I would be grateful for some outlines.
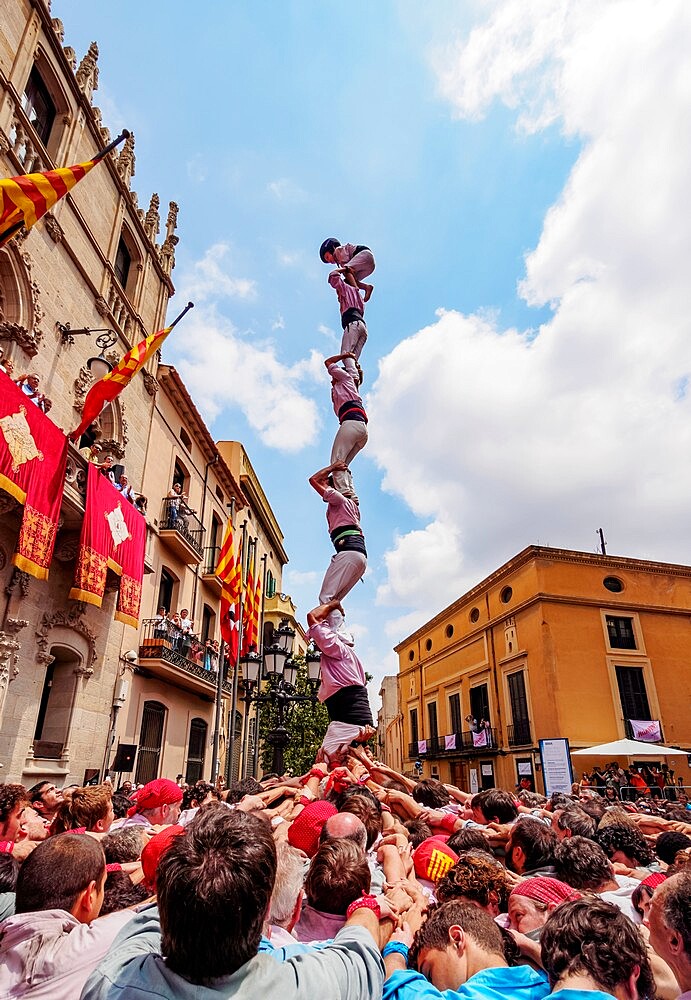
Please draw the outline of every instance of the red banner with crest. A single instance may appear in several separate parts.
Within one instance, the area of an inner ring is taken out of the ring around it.
[[[115,618],[137,628],[139,621],[146,538],[146,520],[139,512],[94,465],[90,463],[88,471],[86,506],[73,586],[68,597],[100,607],[105,590],[107,572],[109,568],[121,577]]]
[[[9,377],[5,372],[0,371],[0,486],[25,507],[16,552],[13,557],[14,565],[38,579],[47,579],[54,548],[63,493],[68,441],[67,437]]]

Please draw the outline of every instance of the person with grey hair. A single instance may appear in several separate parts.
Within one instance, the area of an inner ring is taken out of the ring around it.
[[[303,885],[307,866],[304,858],[298,850],[286,842],[280,842],[277,846],[277,863],[276,878],[271,898],[266,931],[267,936],[274,947],[280,947],[297,943],[297,939],[292,933],[293,928],[300,918],[303,898]]]
[[[654,950],[672,970],[680,988],[680,1000],[691,1000],[691,872],[687,869],[670,877],[654,890],[649,916],[650,942]]]
[[[143,849],[148,839],[142,826],[129,826],[108,833],[103,837],[101,844],[108,864],[122,864],[131,863],[139,860]]]

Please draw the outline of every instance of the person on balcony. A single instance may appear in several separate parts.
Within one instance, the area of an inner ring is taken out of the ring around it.
[[[135,496],[135,492],[130,484],[127,476],[123,473],[119,478],[119,480],[115,487],[122,495],[126,499],[131,503],[134,503]]]
[[[108,478],[111,483],[115,486],[115,477],[112,469],[113,459],[111,455],[106,456],[101,464],[97,466],[100,474]]]
[[[163,638],[167,637],[169,630],[169,622],[167,609],[163,607],[158,608],[158,613],[154,621],[154,638]]]
[[[168,495],[168,518],[172,527],[175,527],[183,532],[187,530],[187,516],[197,513],[189,507],[187,502],[188,498],[187,494],[182,491],[182,484],[175,482],[172,487]]]

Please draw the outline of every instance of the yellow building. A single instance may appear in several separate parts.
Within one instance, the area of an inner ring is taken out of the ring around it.
[[[422,761],[424,773],[470,788],[498,786],[511,788],[525,776],[541,789],[539,739],[568,738],[573,750],[632,736],[631,721],[659,720],[663,742],[687,750],[691,745],[691,668],[691,567],[656,562],[529,546],[395,647],[399,657],[398,698],[403,717],[406,769],[412,769],[416,760]],[[687,762],[681,756],[669,760],[686,785],[690,783]]]

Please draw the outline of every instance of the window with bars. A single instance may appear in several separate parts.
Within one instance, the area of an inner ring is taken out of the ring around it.
[[[191,785],[202,779],[204,767],[208,728],[207,723],[201,718],[191,719],[188,747],[186,776],[185,781]]]
[[[612,648],[623,649],[637,649],[636,642],[633,626],[633,619],[630,617],[617,617],[607,615],[606,621],[609,643]]]
[[[615,670],[624,719],[645,720],[652,720],[645,682],[643,668],[639,667],[629,667],[616,665]]]
[[[166,712],[165,706],[157,701],[146,701],[143,708],[139,742],[139,748],[135,778],[137,784],[145,784],[159,777],[160,760]]]

